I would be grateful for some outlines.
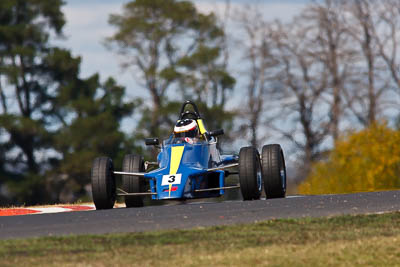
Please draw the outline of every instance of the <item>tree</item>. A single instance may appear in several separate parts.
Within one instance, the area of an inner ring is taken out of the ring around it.
[[[267,23],[263,20],[262,15],[258,12],[256,7],[252,8],[248,6],[245,11],[241,11],[236,15],[237,22],[243,30],[246,37],[239,41],[239,46],[243,51],[242,60],[249,63],[249,66],[243,64],[244,69],[240,70],[241,76],[246,78],[245,84],[246,90],[245,98],[247,103],[239,108],[239,113],[244,121],[239,128],[243,136],[247,135],[251,145],[255,147],[260,147],[267,136],[259,133],[267,128],[262,126],[268,125],[272,119],[266,113],[266,106],[270,112],[273,103],[273,99],[276,94],[274,85],[274,81],[276,77],[277,61],[271,53],[270,36],[270,30]]]
[[[285,25],[278,22],[273,26],[270,40],[273,57],[278,61],[277,80],[277,87],[282,88],[281,98],[282,108],[279,113],[279,120],[275,120],[272,126],[285,137],[292,141],[302,153],[303,170],[306,174],[310,164],[320,158],[322,150],[321,146],[330,133],[330,124],[329,119],[323,111],[328,109],[323,97],[327,90],[328,84],[328,70],[326,66],[319,61],[315,59],[312,53],[315,48],[311,32],[300,23],[295,22]],[[282,121],[286,121],[289,117],[292,121],[294,126],[282,127]]]
[[[30,1],[9,0],[0,2],[0,69],[0,142],[1,160],[0,164],[1,186],[5,186],[9,194],[4,197],[10,202],[32,204],[65,201],[73,201],[87,194],[86,187],[89,182],[90,165],[93,158],[100,154],[104,154],[121,158],[122,144],[127,143],[127,139],[119,130],[119,122],[133,111],[134,103],[123,103],[124,89],[110,79],[101,84],[98,74],[83,80],[79,78],[80,58],[72,56],[68,50],[52,47],[48,42],[51,32],[61,36],[64,18],[60,10],[63,1]],[[132,144],[125,148],[133,148]]]
[[[340,1],[328,0],[320,2],[314,2],[306,9],[301,13],[301,19],[303,26],[313,32],[313,38],[315,45],[310,52],[314,58],[322,63],[327,69],[328,78],[326,95],[328,95],[327,100],[329,107],[330,129],[330,133],[334,141],[339,137],[340,131],[340,126],[343,122],[343,118],[345,109],[344,97],[347,89],[346,85],[352,74],[350,70],[353,68],[353,63],[355,59],[356,52],[348,34],[346,26],[343,21],[345,16],[345,9],[343,5]]]
[[[131,69],[134,74],[136,83],[149,93],[151,97],[151,106],[145,105],[142,113],[144,114],[139,125],[142,132],[139,136],[164,136],[171,132],[171,125],[176,118],[179,109],[177,101],[169,101],[166,94],[175,86],[182,97],[178,97],[206,103],[210,102],[212,107],[219,104],[222,108],[225,102],[225,92],[234,86],[234,79],[226,72],[224,62],[218,63],[221,53],[221,41],[224,37],[223,31],[217,25],[214,14],[205,15],[198,12],[193,4],[187,1],[165,0],[148,1],[144,0],[136,0],[126,4],[122,15],[115,14],[110,16],[109,23],[117,28],[117,32],[107,40],[111,47],[115,45],[119,54],[123,56],[122,67]]]
[[[400,5],[398,1],[392,0],[387,0],[382,2],[383,7],[377,10],[379,18],[383,24],[387,27],[387,31],[377,33],[375,27],[372,29],[375,37],[380,36],[377,34],[381,34],[381,38],[376,38],[377,45],[379,50],[379,54],[383,59],[387,66],[390,72],[392,78],[398,88],[400,88],[400,78],[399,67],[400,65],[396,56],[398,53],[400,38],[399,34],[397,30],[400,24],[399,13],[400,15]]]
[[[58,62],[72,62],[73,58],[68,51],[63,51],[46,61],[44,65],[52,72],[52,77],[61,76],[71,73],[71,78],[68,83],[61,87],[52,101],[53,107],[53,122],[58,121],[61,126],[54,132],[52,140],[54,149],[62,155],[50,158],[52,169],[46,173],[46,186],[53,202],[72,202],[87,195],[87,187],[90,183],[90,170],[93,159],[102,155],[110,157],[114,160],[116,166],[121,166],[123,157],[126,153],[132,153],[138,150],[134,142],[130,142],[120,128],[121,121],[132,113],[134,108],[140,105],[140,101],[130,102],[124,102],[125,88],[117,85],[114,79],[109,78],[102,84],[98,73],[84,79],[78,78],[80,59],[76,63],[75,73],[66,69],[59,70],[57,66]]]
[[[399,109],[398,101],[393,101],[392,99],[397,99],[396,94],[400,95],[400,64],[398,56],[399,51],[400,37],[398,30],[400,26],[400,21],[399,17],[400,11],[400,5],[398,1],[392,0],[381,1],[376,13],[377,19],[380,23],[380,27],[376,27],[372,28],[374,37],[377,47],[377,53],[383,61],[386,68],[383,68],[389,75],[387,79],[393,82],[387,86],[394,89],[389,92],[395,95],[388,98],[392,100],[385,107],[394,107],[398,113]],[[378,29],[385,29],[383,30],[377,30]]]
[[[37,154],[50,146],[51,135],[46,130],[47,122],[42,118],[47,112],[53,88],[62,81],[49,81],[43,78],[47,73],[42,67],[42,62],[51,52],[48,46],[48,41],[51,31],[60,36],[65,21],[60,9],[62,0],[44,1],[29,1],[7,0],[0,3],[0,22],[2,26],[0,30],[0,96],[1,100],[0,121],[2,135],[1,142],[2,149],[5,153],[5,167],[7,177],[14,177],[13,181],[21,181],[30,176],[33,191],[31,197],[40,202],[46,195],[41,188],[41,181],[37,177],[46,167],[46,160],[39,160]],[[8,173],[13,170],[21,175],[13,176]]]
[[[296,17],[292,22],[284,24],[279,21],[273,22],[266,22],[258,12],[256,7],[251,10],[243,12],[239,22],[247,36],[242,43],[242,47],[245,51],[244,58],[250,65],[243,74],[247,78],[247,107],[248,127],[251,133],[250,139],[253,145],[259,145],[257,133],[261,127],[272,129],[293,143],[302,156],[301,164],[306,175],[311,162],[318,160],[323,153],[322,144],[331,137],[335,140],[339,134],[339,128],[343,112],[342,96],[344,89],[345,79],[348,74],[348,65],[351,61],[352,50],[347,50],[348,39],[345,35],[340,13],[337,9],[339,5],[328,0],[322,3],[316,2],[311,4]],[[289,117],[294,127],[284,123]]]
[[[136,103],[125,103],[123,99],[125,95],[125,88],[118,86],[111,77],[102,84],[97,73],[86,79],[78,78],[80,60],[76,62],[76,67],[72,72],[65,69],[59,70],[57,66],[58,62],[72,62],[73,60],[69,52],[64,51],[47,60],[44,65],[50,70],[53,78],[70,73],[72,77],[65,86],[61,86],[57,94],[52,101],[53,107],[53,125],[57,120],[61,126],[53,133],[53,148],[61,153],[61,157],[55,157],[51,158],[53,169],[47,173],[47,184],[55,201],[69,202],[85,195],[86,191],[85,187],[90,183],[89,171],[94,158],[100,155],[106,155],[120,163],[124,153],[134,150],[134,143],[128,145],[126,136],[119,130],[121,120],[132,113]]]
[[[358,73],[354,76],[350,86],[352,90],[348,90],[346,97],[348,105],[348,108],[361,124],[365,126],[373,124],[383,116],[383,111],[388,106],[384,98],[388,96],[389,91],[393,86],[388,74],[390,72],[384,62],[388,63],[384,50],[381,49],[382,43],[387,41],[386,33],[389,27],[384,23],[380,14],[388,12],[389,14],[393,12],[388,5],[388,1],[357,0],[349,2],[343,4],[347,15],[344,20],[345,21],[347,34],[353,39],[354,47],[358,47],[358,60],[356,60],[355,69]],[[397,18],[393,17],[394,21]]]
[[[257,13],[257,8],[247,8],[239,22],[246,36],[241,47],[244,52],[247,71],[241,75],[248,78],[246,93],[247,101],[245,126],[240,129],[248,129],[251,134],[249,138],[254,145],[257,141],[260,125],[281,134],[292,142],[302,156],[301,161],[303,171],[314,162],[324,157],[326,149],[333,145],[343,131],[349,128],[364,127],[374,123],[385,114],[395,113],[386,109],[388,100],[393,104],[398,104],[389,89],[397,86],[396,78],[397,72],[397,20],[398,3],[393,1],[383,1],[379,2],[366,0],[346,1],[325,0],[313,2],[289,23],[263,21]],[[269,107],[264,110],[263,105]]]
[[[46,1],[19,1],[8,0],[0,2],[0,20],[2,26],[0,30],[0,62],[1,66],[0,81],[1,112],[0,119],[1,125],[11,137],[10,149],[17,148],[21,157],[26,158],[27,169],[31,172],[38,172],[39,166],[34,154],[38,150],[48,145],[49,137],[44,129],[46,123],[38,118],[46,112],[46,105],[50,98],[51,85],[46,80],[39,78],[44,74],[40,61],[47,56],[49,50],[47,46],[50,31],[60,34],[65,21],[60,9],[62,0]],[[11,107],[10,98],[11,91],[18,104]],[[18,109],[18,113],[13,111]],[[3,84],[6,80],[7,84]]]
[[[325,162],[316,163],[310,175],[299,187],[299,193],[306,194],[322,194],[351,193],[363,191],[370,191],[396,189],[400,187],[400,180],[398,179],[400,171],[400,132],[389,128],[384,124],[375,124],[361,131],[351,133],[337,142],[336,147],[330,152],[329,157]]]

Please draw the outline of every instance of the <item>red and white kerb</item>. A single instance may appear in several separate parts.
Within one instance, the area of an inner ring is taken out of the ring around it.
[[[196,129],[197,125],[195,121],[193,119],[192,122],[187,125],[179,126],[175,126],[174,128],[174,132],[176,133],[180,133],[190,131]]]

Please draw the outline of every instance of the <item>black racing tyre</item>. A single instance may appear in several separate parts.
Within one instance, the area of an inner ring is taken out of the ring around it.
[[[94,160],[92,165],[91,174],[92,193],[93,201],[95,205],[97,210],[104,209],[109,209],[113,208],[116,198],[116,186],[114,174],[113,163],[111,159],[107,157],[99,157]]]
[[[284,156],[283,152],[279,144],[272,144],[263,146],[262,151],[262,175],[264,182],[265,193],[267,198],[281,198],[285,197],[286,191],[286,170]]]
[[[123,172],[144,172],[144,161],[142,156],[138,155],[126,155],[123,160],[123,164],[122,169]],[[134,176],[122,175],[122,188],[125,192],[130,193],[138,193],[142,192],[143,184],[144,182],[142,177]],[[125,196],[125,203],[127,208],[134,207],[143,207],[143,196]]]
[[[242,194],[244,200],[260,199],[262,188],[261,167],[259,154],[256,148],[252,147],[244,147],[240,149],[239,156],[239,181]]]

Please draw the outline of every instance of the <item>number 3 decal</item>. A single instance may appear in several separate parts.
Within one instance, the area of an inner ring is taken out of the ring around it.
[[[163,175],[162,178],[162,186],[172,184],[180,184],[181,182],[181,174],[173,174],[169,175]]]
[[[175,182],[175,175],[173,175],[169,176],[170,179],[168,181],[168,183],[172,183]]]

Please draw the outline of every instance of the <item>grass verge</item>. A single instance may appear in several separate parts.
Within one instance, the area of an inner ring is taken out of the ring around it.
[[[378,266],[395,266],[400,264],[400,212],[380,215],[344,216],[330,218],[273,220],[252,224],[194,229],[122,234],[94,235],[8,240],[0,240],[0,266],[163,266],[167,265],[188,266],[290,266],[363,266],[367,265]]]

